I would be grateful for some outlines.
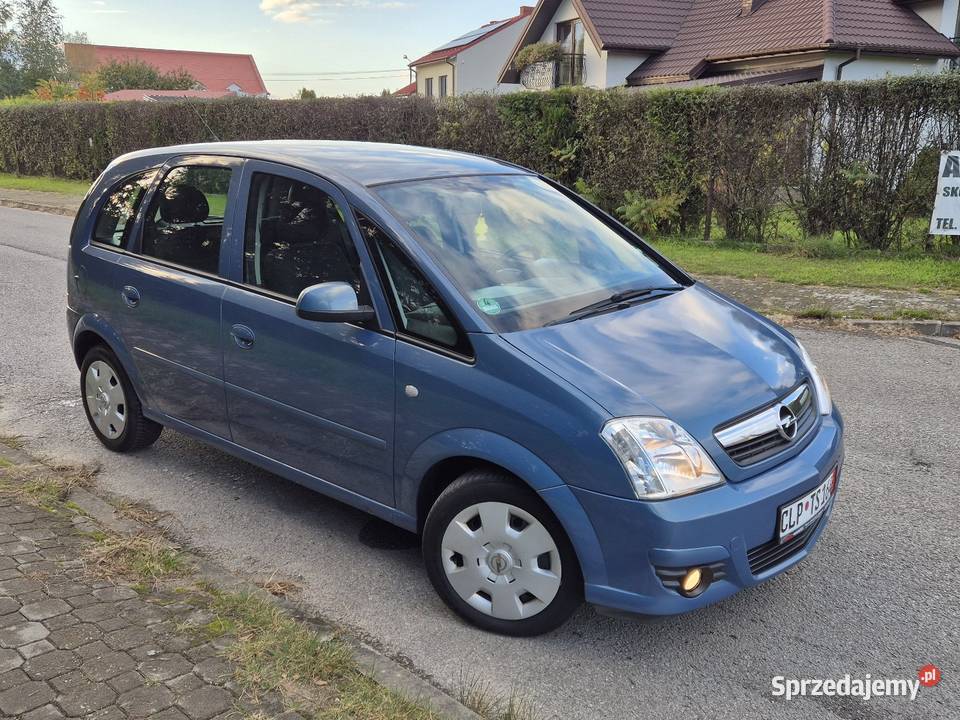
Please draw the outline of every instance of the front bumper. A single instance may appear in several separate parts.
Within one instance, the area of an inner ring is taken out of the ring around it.
[[[842,421],[837,411],[823,419],[815,437],[798,455],[761,475],[690,496],[659,502],[650,502],[611,496],[573,487],[554,488],[541,493],[563,522],[566,512],[589,518],[595,537],[594,551],[582,554],[574,537],[583,569],[586,601],[613,610],[652,615],[670,615],[683,613],[718,602],[736,592],[774,577],[804,559],[811,551],[831,517],[840,486],[812,532],[788,554],[754,573],[747,553],[759,552],[775,538],[777,508],[813,489],[843,463]],[[685,569],[696,566],[711,566],[719,577],[698,597],[687,598],[665,585],[655,570]]]

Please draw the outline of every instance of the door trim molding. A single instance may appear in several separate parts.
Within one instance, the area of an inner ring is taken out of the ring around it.
[[[344,436],[380,450],[387,450],[387,441],[352,428],[321,417],[244,388],[225,382],[224,384],[227,390],[295,415],[300,418],[324,429]]]

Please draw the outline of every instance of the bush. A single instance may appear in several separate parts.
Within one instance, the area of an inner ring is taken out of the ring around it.
[[[930,239],[922,225],[930,214],[939,151],[960,146],[960,73],[856,83],[816,83],[786,87],[752,86],[728,89],[601,91],[581,88],[502,95],[482,94],[448,98],[440,103],[422,98],[371,97],[281,101],[246,98],[164,103],[0,103],[0,172],[92,179],[117,155],[142,148],[212,140],[212,133],[224,140],[287,138],[381,141],[450,148],[501,158],[536,170],[584,193],[610,213],[620,208],[629,222],[661,232],[688,234],[718,223],[728,241],[769,245],[774,238],[794,243],[809,237],[845,237],[847,247],[883,251],[916,248],[926,251],[960,253],[957,239]]]
[[[669,195],[652,198],[643,197],[638,193],[627,191],[625,195],[625,204],[617,209],[617,214],[625,224],[639,234],[652,236],[675,229],[680,217],[680,207],[683,201],[682,197],[678,195]]]
[[[516,55],[514,59],[514,67],[518,70],[522,70],[531,65],[542,62],[555,62],[561,60],[563,56],[563,50],[560,44],[555,42],[538,42],[523,47]]]

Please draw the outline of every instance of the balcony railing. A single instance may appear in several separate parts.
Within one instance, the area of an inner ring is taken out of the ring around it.
[[[524,87],[531,90],[545,90],[565,86],[582,85],[584,81],[584,54],[567,54],[557,61],[547,61],[533,64],[525,68],[521,74],[521,82]]]

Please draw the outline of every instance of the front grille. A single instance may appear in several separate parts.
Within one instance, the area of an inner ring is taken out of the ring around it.
[[[814,425],[816,421],[815,405],[812,393],[808,385],[804,384],[781,401],[749,417],[723,429],[717,431],[716,437],[733,461],[742,466],[749,466],[770,458],[801,440]],[[788,407],[796,417],[796,432],[793,438],[785,437],[778,427],[781,407]]]
[[[771,568],[789,559],[804,549],[823,519],[823,515],[818,521],[813,522],[799,534],[788,541],[783,543],[778,543],[776,538],[749,551],[747,555],[751,571],[755,575],[759,575]]]

